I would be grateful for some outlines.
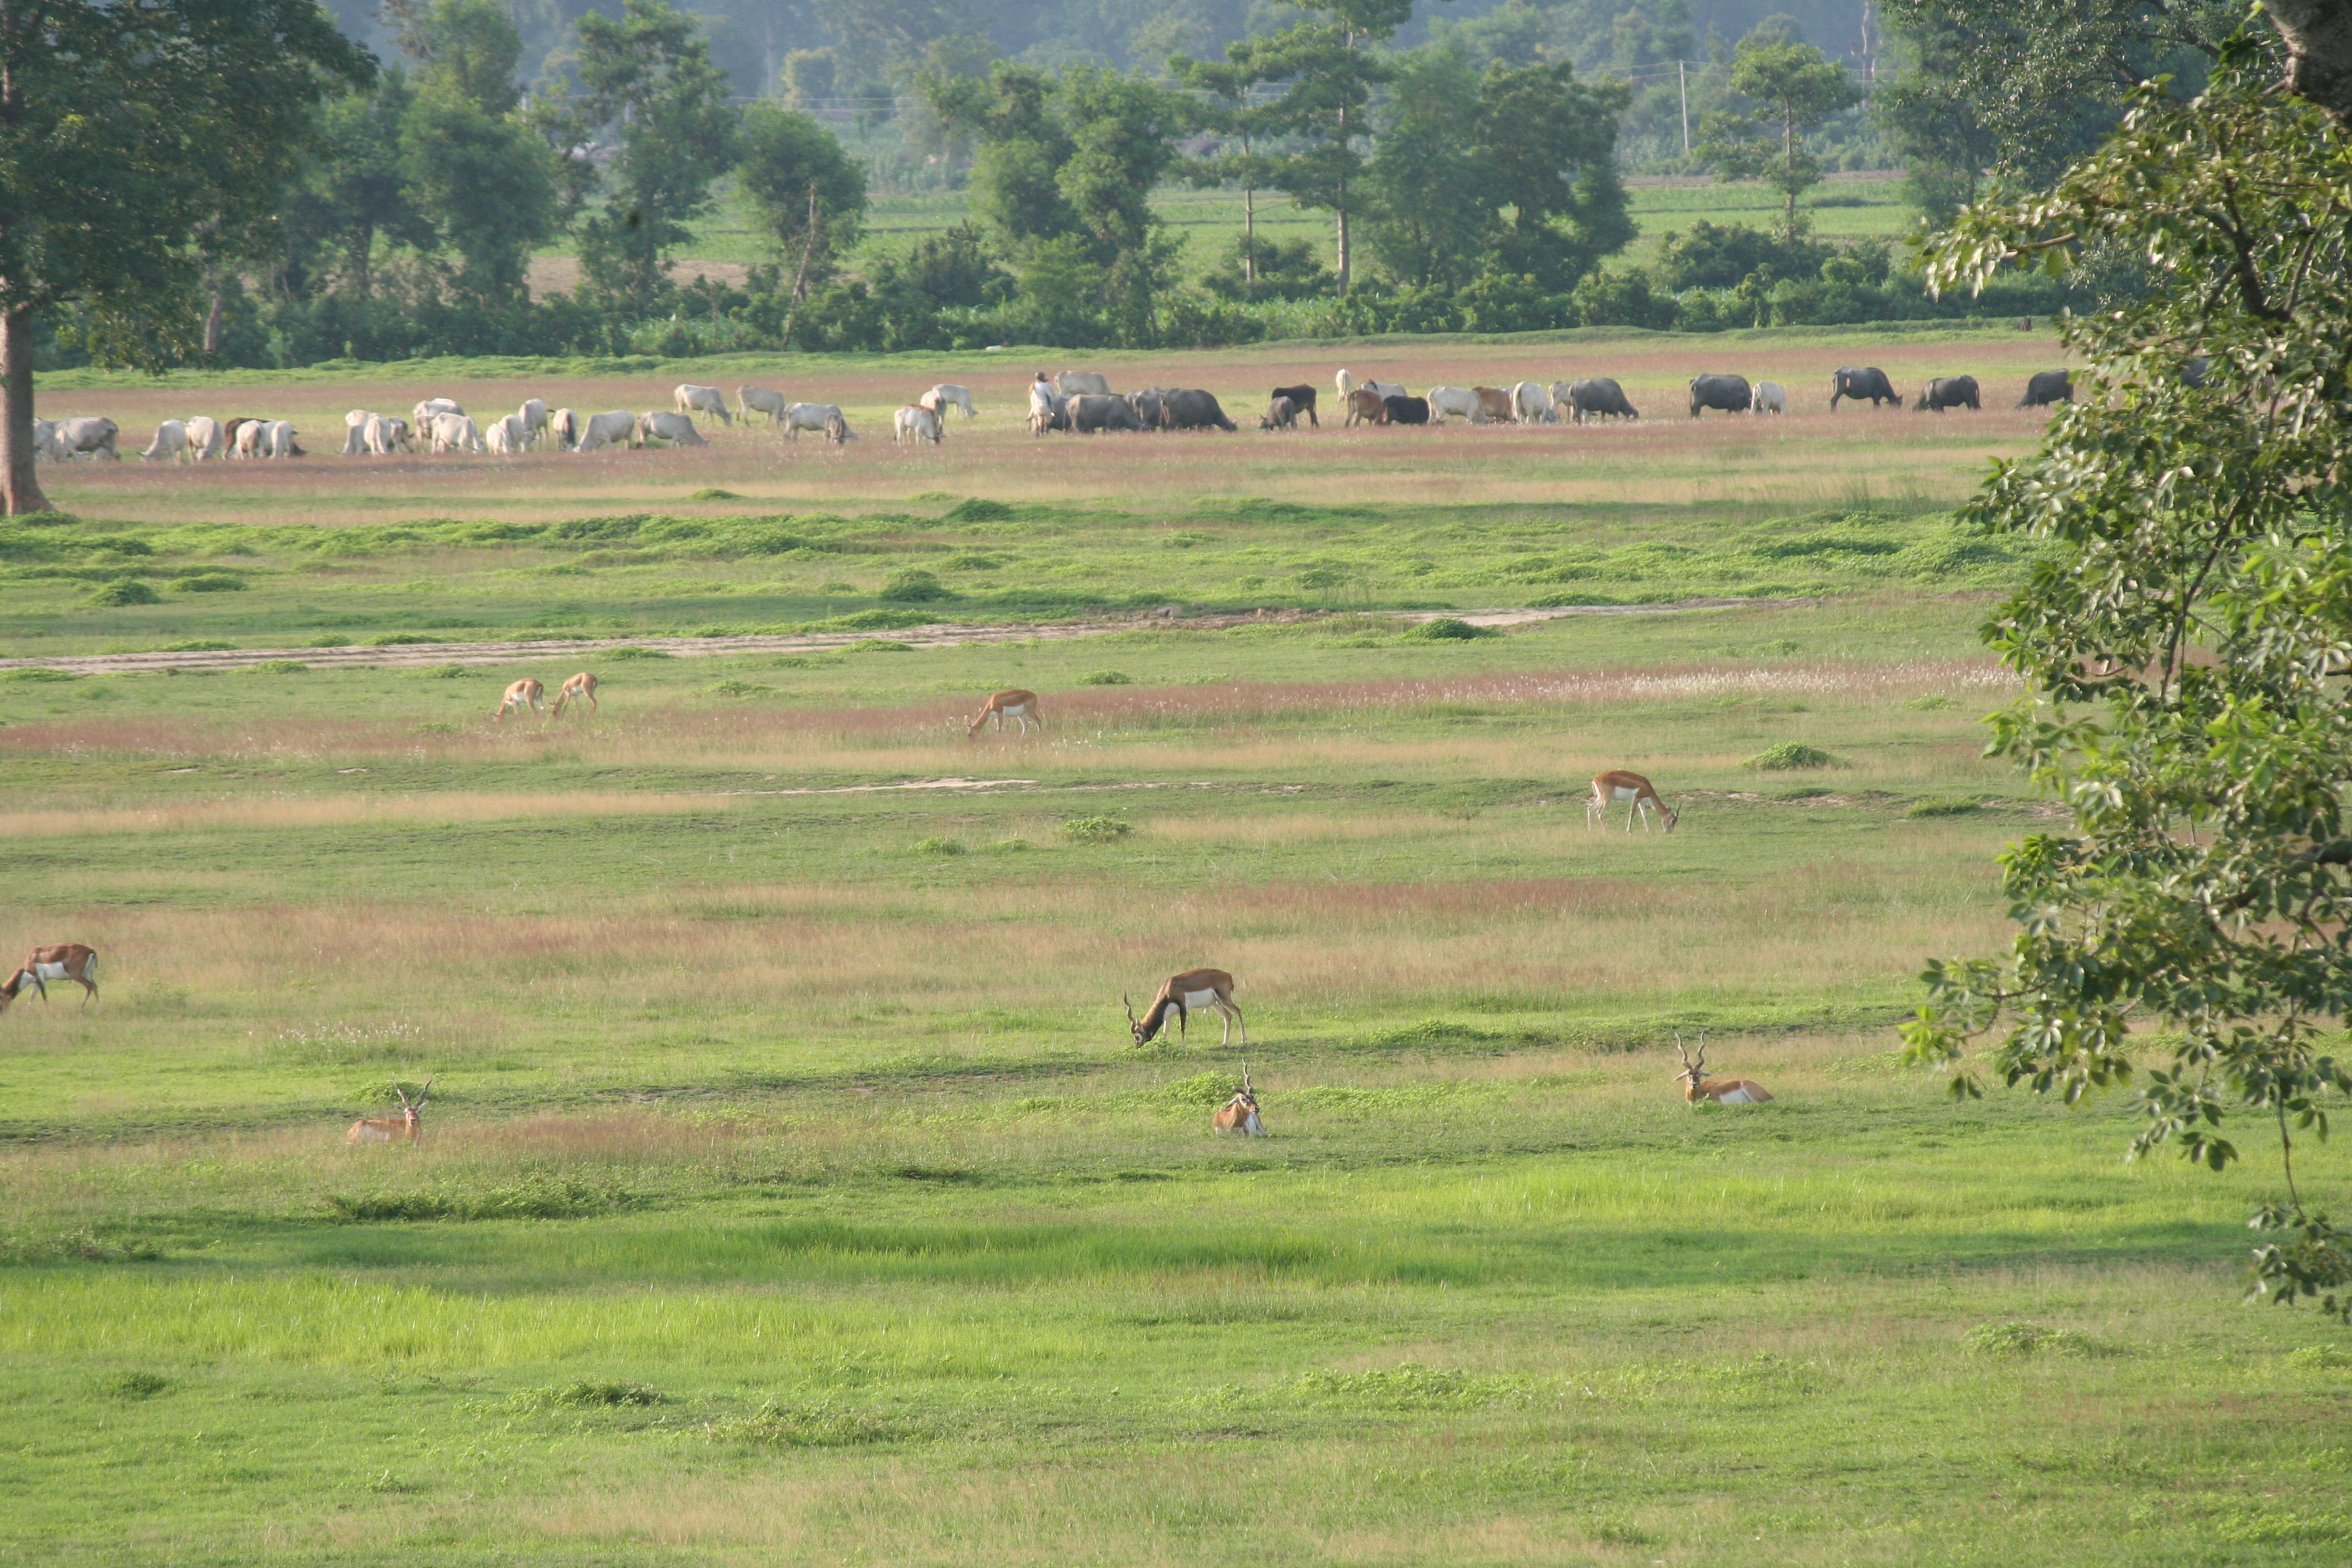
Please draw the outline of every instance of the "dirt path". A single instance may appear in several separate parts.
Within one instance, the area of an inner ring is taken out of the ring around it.
[[[643,647],[681,658],[834,650],[879,637],[917,647],[940,647],[1031,640],[1066,640],[1160,626],[1217,630],[1245,625],[1299,624],[1349,612],[1286,610],[1247,614],[1186,616],[1174,608],[1114,619],[991,626],[934,625],[887,631],[698,637],[446,642],[334,647],[295,647],[0,658],[0,670],[37,667],[89,675],[238,669],[283,659],[319,668],[361,667],[409,668],[451,664],[479,666],[582,658],[622,647]],[[1483,627],[1501,627],[1569,617],[1665,614],[1704,609],[1790,605],[1812,602],[1796,598],[1689,598],[1669,604],[1400,613],[1389,618],[1416,624],[1452,616]]]

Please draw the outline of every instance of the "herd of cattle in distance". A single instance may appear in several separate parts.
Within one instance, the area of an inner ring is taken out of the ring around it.
[[[450,397],[425,398],[404,418],[354,408],[345,416],[344,456],[416,452],[515,455],[542,447],[581,453],[644,446],[705,447],[698,414],[728,426],[762,416],[788,439],[809,431],[837,446],[856,439],[838,405],[793,401],[771,389],[743,384],[732,409],[719,387],[681,383],[669,410],[581,415],[532,397],[509,415],[480,423]],[[1433,386],[1417,396],[1399,384],[1357,380],[1343,367],[1334,377],[1344,425],[1546,424],[1641,416],[1615,379],[1601,377],[1498,386]],[[1032,434],[1238,428],[1212,393],[1197,388],[1154,388],[1116,395],[1099,372],[1068,371],[1052,377],[1038,372],[1028,390]],[[307,455],[287,420],[196,417],[164,420],[141,457],[151,461],[296,458]],[[1789,399],[1781,384],[1731,374],[1702,374],[1689,382],[1689,413],[1786,414]],[[36,457],[53,461],[118,458],[119,426],[102,416],[34,422]],[[942,383],[893,414],[893,442],[943,442],[949,409],[975,419],[979,413],[967,388]],[[1835,370],[1828,406],[1852,400],[1904,406],[1906,399],[1876,366]],[[1305,384],[1274,388],[1260,430],[1295,430],[1301,417],[1319,428],[1317,387]],[[1920,412],[1981,408],[1979,384],[1970,375],[1929,379],[1912,403]],[[2033,374],[2016,407],[2046,406],[2074,398],[2071,373],[2056,369]],[[2201,377],[2201,361],[2188,373],[2193,384]]]

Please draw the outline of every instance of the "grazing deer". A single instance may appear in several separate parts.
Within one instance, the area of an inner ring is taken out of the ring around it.
[[[421,1110],[426,1100],[433,1079],[428,1079],[413,1102],[396,1083],[392,1086],[403,1110],[403,1116],[362,1119],[352,1125],[347,1133],[347,1144],[384,1143],[394,1142],[417,1142],[421,1135]]]
[[[575,710],[578,704],[584,702],[594,711],[599,711],[596,695],[599,680],[593,673],[583,671],[564,681],[552,706],[551,717],[561,717],[567,703],[573,704]]]
[[[84,1007],[97,996],[96,972],[97,955],[93,949],[78,942],[35,947],[19,968],[0,988],[0,1012],[29,987],[37,991],[45,1004],[47,1000],[47,983],[53,980],[73,980],[85,989]]]
[[[495,721],[502,720],[510,710],[519,714],[527,708],[544,712],[543,684],[536,679],[525,678],[512,682],[505,692],[500,704],[491,716]]]
[[[1222,1016],[1224,1024],[1222,1044],[1230,1044],[1234,1025],[1242,1026],[1242,1044],[1247,1045],[1246,1028],[1238,1007],[1233,1003],[1234,977],[1228,973],[1210,967],[1182,972],[1170,978],[1160,989],[1143,1020],[1137,1021],[1130,998],[1123,995],[1135,1043],[1139,1046],[1150,1042],[1162,1028],[1167,1014],[1173,1008],[1179,1021],[1180,1035],[1187,1032],[1191,1008],[1213,1005]]]
[[[1774,1098],[1759,1084],[1743,1079],[1707,1079],[1703,1075],[1705,1050],[1705,1032],[1701,1031],[1698,1058],[1695,1063],[1684,1047],[1678,1029],[1675,1034],[1677,1048],[1685,1064],[1685,1071],[1674,1076],[1685,1083],[1685,1100],[1693,1104],[1706,1100],[1724,1104],[1758,1104],[1769,1102]]]
[[[1243,1088],[1213,1116],[1213,1129],[1220,1133],[1235,1132],[1244,1136],[1259,1136],[1265,1133],[1244,1060],[1243,1067]]]
[[[1586,805],[1588,826],[1605,822],[1608,808],[1616,802],[1629,802],[1627,832],[1631,833],[1635,816],[1640,816],[1644,832],[1649,831],[1649,816],[1654,806],[1662,820],[1664,832],[1671,833],[1679,819],[1678,810],[1668,807],[1645,776],[1616,769],[1596,776],[1591,780],[1592,794]]]
[[[1029,721],[1034,718],[1042,732],[1045,726],[1035,693],[1025,689],[1012,689],[995,692],[989,697],[982,710],[968,725],[967,741],[975,739],[978,731],[993,715],[997,731],[1001,732],[1003,719],[1010,717],[1019,721],[1021,733],[1025,736]]]

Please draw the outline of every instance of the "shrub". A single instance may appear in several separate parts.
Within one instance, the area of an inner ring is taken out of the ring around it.
[[[157,651],[180,652],[236,651],[239,645],[231,642],[216,640],[192,640],[168,645]],[[326,646],[315,643],[311,646]]]
[[[13,683],[55,683],[77,681],[84,678],[78,673],[44,667],[26,667],[8,672],[5,678]]]
[[[1945,696],[1930,694],[1908,700],[1901,705],[1905,710],[1929,711],[1951,709],[1959,706],[1956,700]]]
[[[736,679],[730,679],[717,683],[709,689],[711,695],[738,698],[750,697],[772,692],[775,689],[770,686]]]
[[[1066,820],[1058,828],[1059,835],[1068,842],[1084,845],[1113,843],[1126,837],[1133,832],[1132,824],[1114,816],[1097,815]]]
[[[202,594],[247,591],[247,584],[244,579],[227,573],[205,573],[175,580],[171,585],[173,593]]]
[[[847,653],[889,653],[915,651],[912,646],[902,642],[887,639],[873,638],[863,638],[847,646],[844,651]]]
[[[425,679],[462,679],[468,673],[466,667],[456,663],[446,663],[425,671]]]
[[[345,637],[331,634],[311,639],[307,646],[312,648],[337,648],[350,646],[350,639]]]
[[[106,1396],[124,1400],[142,1400],[154,1397],[167,1391],[171,1385],[168,1380],[157,1374],[144,1372],[132,1372],[121,1374],[104,1381],[100,1387]]]
[[[2093,1355],[2110,1353],[2105,1346],[2080,1332],[2017,1321],[1981,1324],[1966,1331],[1961,1343],[1970,1354],[1990,1357],[2017,1359],[2042,1354]]]
[[[1839,760],[1824,751],[1798,742],[1783,742],[1747,759],[1742,765],[1748,769],[1759,771],[1782,771],[1822,768],[1843,765]]]
[[[547,1388],[520,1391],[507,1400],[507,1408],[516,1411],[534,1411],[555,1407],[584,1409],[605,1409],[650,1406],[667,1402],[666,1396],[658,1391],[642,1384],[583,1380]]]
[[[950,599],[955,596],[932,572],[919,568],[905,568],[892,574],[877,596],[887,603],[931,603]]]
[[[1968,816],[1977,813],[1981,807],[1980,801],[1970,797],[1951,797],[1919,801],[1909,805],[1903,814],[1906,818],[1914,820]]]
[[[635,646],[625,646],[607,650],[601,656],[607,660],[667,659],[676,657],[667,651]]]
[[[257,663],[248,668],[248,673],[276,675],[304,673],[310,669],[308,665],[298,661],[283,659],[273,659]]]
[[[971,522],[1011,521],[1015,515],[1014,508],[1005,503],[979,498],[971,498],[961,502],[945,514],[945,521]]]
[[[440,639],[424,635],[409,633],[388,633],[369,638],[365,646],[375,647],[394,647],[432,643]]]
[[[478,1187],[456,1183],[417,1192],[351,1197],[331,1194],[328,1199],[332,1219],[345,1223],[526,1218],[556,1219],[599,1214],[635,1204],[634,1195],[614,1187],[595,1185],[572,1178],[533,1174],[515,1184]]]
[[[686,499],[690,501],[735,500],[744,499],[735,492],[714,487],[706,487],[688,493]]]
[[[160,596],[151,585],[138,579],[123,578],[102,585],[91,593],[88,601],[94,605],[114,607],[160,604]]]
[[[937,857],[949,857],[961,856],[966,852],[965,847],[960,841],[943,837],[932,836],[917,841],[912,847],[914,854]]]
[[[1131,684],[1131,678],[1121,671],[1104,669],[1081,674],[1076,678],[1074,684],[1084,686],[1122,686]]]
[[[703,1430],[709,1440],[767,1447],[827,1447],[854,1446],[887,1440],[888,1427],[877,1416],[846,1409],[827,1401],[803,1406],[785,1406],[770,1400],[747,1415],[722,1418],[708,1423]]]
[[[1498,635],[1490,628],[1479,627],[1456,617],[1441,617],[1422,624],[1403,635],[1422,640],[1471,640]]]

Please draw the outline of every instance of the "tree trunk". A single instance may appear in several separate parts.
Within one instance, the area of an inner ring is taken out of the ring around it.
[[[223,292],[215,277],[207,276],[209,303],[204,333],[204,352],[209,356],[218,354],[224,337],[225,310]]]
[[[821,218],[816,181],[812,180],[809,186],[809,215],[803,247],[782,331],[782,352],[789,352],[798,313],[804,297],[806,281],[814,244],[817,240]]]
[[[39,487],[34,466],[33,426],[35,398],[33,374],[33,321],[30,310],[19,310],[0,313],[0,510],[12,516],[48,510],[48,501]]]
[[[2352,0],[2269,0],[2264,9],[2288,47],[2287,89],[2325,109],[2341,122],[2352,123]]]
[[[1245,299],[1254,299],[1255,276],[1255,257],[1254,187],[1244,186],[1244,269]]]

